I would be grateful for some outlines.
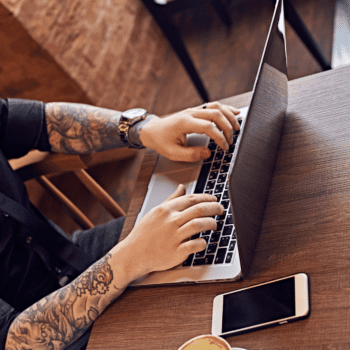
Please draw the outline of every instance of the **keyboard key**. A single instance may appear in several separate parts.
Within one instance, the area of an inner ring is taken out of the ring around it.
[[[220,173],[227,173],[229,169],[229,165],[231,164],[226,164],[222,165],[222,166],[220,170]]]
[[[226,247],[228,246],[230,242],[230,237],[228,236],[224,236],[226,237],[222,237],[220,240],[219,247]]]
[[[224,236],[231,236],[233,228],[233,225],[229,225],[231,226],[225,226],[222,234]]]
[[[214,255],[208,255],[204,258],[198,258],[193,261],[193,266],[205,265],[209,265],[213,263],[214,257]]]
[[[200,237],[200,233],[199,233],[197,234],[196,234],[192,236],[191,235],[191,240],[192,240],[196,239]]]
[[[228,251],[233,251],[235,247],[236,241],[237,240],[231,240],[228,248]]]
[[[201,237],[208,235],[210,235],[212,231],[210,230],[206,231],[205,231],[201,233]]]
[[[201,238],[205,239],[207,243],[208,244],[210,237],[211,236],[201,236]]]
[[[228,213],[231,214],[232,214],[232,209],[230,205],[229,208]]]
[[[217,227],[216,231],[222,232],[221,231],[223,227],[224,222],[222,221],[218,221],[217,223]]]
[[[209,172],[210,171],[211,163],[206,163],[204,164],[203,164],[201,169],[200,174],[197,181],[196,187],[194,193],[203,193],[204,188],[206,183]]]
[[[210,238],[210,243],[215,243],[219,242],[220,236],[220,232],[213,232]]]
[[[220,193],[224,191],[224,184],[217,184],[215,188],[215,193]],[[209,181],[208,182],[209,184]]]
[[[223,213],[225,214],[219,215],[216,216],[216,220],[225,220],[226,215],[226,211]]]
[[[228,154],[226,155],[225,156],[223,162],[224,163],[230,163],[232,158],[232,154]]]
[[[228,253],[226,257],[225,263],[231,263],[232,259],[233,253]]]
[[[220,168],[221,162],[219,161],[215,162],[214,162],[212,166],[212,170],[218,170]]]
[[[211,190],[213,189],[215,185],[215,181],[208,181],[206,186],[205,190]]]
[[[224,152],[217,152],[215,156],[214,161],[218,161],[222,159],[224,156]]]
[[[207,254],[215,254],[215,253],[217,249],[217,243],[212,243],[214,244],[209,244],[207,251]]]
[[[211,162],[213,161],[215,153],[215,150],[211,151],[211,154],[209,158],[204,159],[203,163],[204,161],[204,163]]]
[[[222,193],[214,193],[214,195],[217,199],[218,204],[220,202],[221,194]]]
[[[226,252],[226,248],[222,248],[218,250],[215,260],[215,264],[220,264],[224,262]]]
[[[226,201],[222,200],[220,204],[225,208],[223,209],[227,209],[229,206],[229,201]]]
[[[228,215],[226,219],[225,225],[229,225],[233,224],[233,220],[232,215]]]
[[[208,146],[209,150],[211,150],[211,151],[216,149],[217,146],[215,142],[213,141],[211,142],[210,142]]]
[[[207,250],[202,250],[204,251],[198,252],[195,254],[195,258],[200,258],[205,256],[205,251]]]
[[[225,190],[223,194],[222,199],[225,200],[229,199],[229,195],[227,190]]]
[[[228,174],[220,174],[217,181],[219,183],[224,183],[226,181],[227,175]]]
[[[227,152],[227,154],[233,154],[235,148],[235,144],[236,140],[235,139],[233,144],[229,146],[229,148]]]
[[[194,254],[192,254],[190,255],[189,256],[183,263],[182,266],[191,266],[194,256]]]
[[[204,193],[212,195],[213,193],[213,191],[211,190],[207,190],[209,191],[205,191]]]
[[[214,195],[217,197],[217,202],[220,203],[221,195],[221,193],[219,193],[217,194]]]
[[[236,239],[236,233],[234,228],[232,233],[231,236],[232,239]]]
[[[209,175],[209,180],[216,180],[217,177],[219,172],[217,171],[211,171]]]

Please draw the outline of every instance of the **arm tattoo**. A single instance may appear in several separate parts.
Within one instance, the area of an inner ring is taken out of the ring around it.
[[[56,152],[76,154],[88,153],[106,150],[125,146],[119,137],[117,129],[119,121],[120,113],[115,111],[82,104],[68,103],[47,103],[45,109],[47,129],[52,152]]]
[[[78,339],[92,324],[95,319],[102,313],[101,300],[104,296],[110,292],[111,284],[113,280],[113,272],[108,262],[112,255],[107,254],[71,283],[50,295],[45,297],[21,313],[14,321],[11,326],[7,337],[6,350],[27,350],[31,349],[46,350],[61,350]],[[113,285],[113,300],[122,293],[122,290]]]

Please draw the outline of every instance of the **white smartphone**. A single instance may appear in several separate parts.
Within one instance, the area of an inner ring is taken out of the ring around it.
[[[305,318],[309,315],[309,298],[308,277],[304,272],[294,275],[282,278],[246,288],[218,295],[214,298],[213,307],[212,330],[212,334],[223,337],[230,336],[263,328],[280,324],[283,324]]]

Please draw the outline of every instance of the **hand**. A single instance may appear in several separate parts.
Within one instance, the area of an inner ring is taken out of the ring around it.
[[[167,200],[157,207],[154,208],[138,222],[124,242],[128,249],[133,252],[133,266],[130,273],[139,277],[153,271],[167,270],[182,263],[191,254],[204,250],[206,247],[206,241],[202,238],[198,238],[193,240],[189,240],[191,236],[202,231],[215,230],[217,225],[213,216],[220,215],[224,212],[224,208],[220,204],[216,202],[216,197],[208,194],[195,194],[185,195],[185,187],[181,184],[176,191]]]
[[[218,102],[207,103],[205,110],[202,106],[188,109],[165,118],[154,117],[142,127],[139,133],[140,140],[144,146],[153,149],[171,160],[192,162],[210,157],[210,152],[208,148],[204,147],[186,147],[186,135],[192,133],[205,134],[215,141],[218,146],[224,150],[228,150],[229,144],[233,144],[233,130],[239,131],[240,127],[236,117],[240,112],[234,107],[223,105]]]

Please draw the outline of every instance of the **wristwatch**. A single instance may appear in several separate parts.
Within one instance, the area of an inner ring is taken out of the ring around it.
[[[141,108],[134,108],[136,109],[131,109],[123,112],[121,115],[119,122],[118,128],[118,132],[121,140],[130,147],[133,148],[145,148],[141,145],[138,145],[130,141],[129,134],[130,127],[141,121],[145,120],[149,114],[148,113],[145,109]]]

